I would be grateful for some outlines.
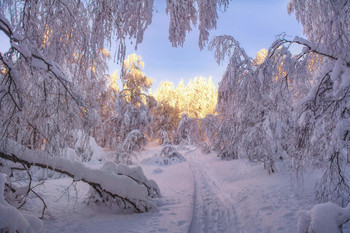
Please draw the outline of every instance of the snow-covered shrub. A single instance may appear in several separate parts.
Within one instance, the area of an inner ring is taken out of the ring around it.
[[[234,120],[230,119],[225,119],[219,123],[218,130],[215,141],[214,148],[218,152],[218,156],[222,158],[229,159],[237,159],[238,157],[238,146],[241,139],[241,138],[237,137],[237,125],[238,125]]]
[[[173,145],[165,145],[159,155],[155,157],[155,162],[160,165],[170,165],[176,163],[180,163],[186,160],[176,149]]]
[[[203,135],[201,131],[200,125],[200,121],[199,119],[191,118],[186,114],[181,114],[181,119],[178,125],[176,133],[174,139],[174,143],[180,145],[184,146],[189,145],[195,145],[199,144],[204,141]]]
[[[160,138],[161,145],[164,145],[171,144],[171,141],[169,135],[167,131],[161,130],[163,131],[159,131],[158,133],[158,137]]]
[[[202,152],[206,154],[209,154],[211,152],[211,148],[209,144],[205,142],[204,142],[199,145],[199,146]]]
[[[177,144],[191,144],[191,140],[189,135],[190,131],[190,118],[186,115],[188,114],[182,114],[181,117],[181,119],[178,125],[175,137],[174,138],[174,143]]]
[[[146,143],[146,140],[144,136],[140,130],[131,130],[127,135],[121,147],[122,152],[123,151],[130,152],[132,151],[141,149]]]
[[[103,150],[96,142],[95,138],[92,137],[80,130],[78,130],[74,136],[74,145],[76,154],[79,156],[81,161],[86,162],[92,160],[100,160],[103,158],[104,154]]]
[[[342,225],[350,220],[350,205],[344,208],[340,207],[333,203],[327,202],[329,203],[324,203],[314,206],[311,210],[307,211],[300,211],[298,214],[298,233],[328,233],[332,232],[333,233],[342,232]]]
[[[226,160],[238,159],[238,156],[233,148],[226,148],[222,150],[218,153],[218,157],[219,157]]]
[[[124,164],[131,165],[132,163],[132,158],[137,156],[136,155],[135,151],[139,150],[143,147],[142,146],[146,144],[146,140],[144,136],[140,130],[132,130],[126,137],[123,143],[115,150],[111,153],[110,152],[109,156],[115,163],[120,164]]]
[[[75,150],[71,148],[65,148],[62,150],[62,154],[61,157],[71,161],[80,161],[80,159]]]

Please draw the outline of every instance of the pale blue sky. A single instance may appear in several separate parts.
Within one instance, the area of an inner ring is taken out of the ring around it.
[[[137,54],[142,56],[145,64],[144,73],[156,80],[153,90],[159,85],[160,81],[167,80],[176,84],[184,77],[185,83],[196,76],[212,77],[215,84],[220,81],[225,69],[226,64],[219,66],[215,61],[213,52],[206,49],[200,51],[198,44],[198,30],[194,29],[186,38],[183,48],[172,48],[168,38],[168,33],[169,17],[165,12],[165,1],[161,0],[155,0],[155,7],[159,12],[154,12],[153,21],[145,33],[143,43],[138,46]],[[232,0],[227,11],[219,14],[217,29],[210,32],[210,37],[224,34],[233,36],[241,45],[246,51],[248,55],[254,58],[257,52],[262,48],[268,49],[275,39],[277,35],[284,32],[292,39],[295,35],[302,36],[302,28],[293,15],[288,15],[287,10],[287,4],[289,0]],[[109,67],[111,72],[117,67],[111,59]],[[128,53],[134,52],[134,49],[129,49]]]
[[[167,80],[176,84],[183,78],[185,83],[196,76],[212,77],[215,84],[220,81],[225,69],[226,64],[219,66],[215,61],[213,53],[205,48],[201,52],[198,46],[198,31],[195,27],[192,32],[187,35],[183,48],[173,48],[168,39],[169,16],[165,12],[165,0],[155,0],[155,10],[152,23],[145,32],[143,43],[138,46],[137,54],[142,56],[145,64],[144,73],[155,80],[153,90],[159,85],[160,81]],[[230,35],[240,42],[241,46],[245,49],[248,55],[254,58],[257,52],[262,48],[268,49],[275,39],[276,35],[284,32],[292,39],[295,35],[302,36],[302,28],[293,15],[287,15],[287,4],[289,0],[232,0],[227,11],[219,14],[217,29],[210,32],[210,37],[223,34]],[[8,41],[1,32],[0,34],[0,51],[4,51],[7,47]],[[111,60],[109,62],[109,74],[120,67]],[[135,52],[131,45],[126,53]]]

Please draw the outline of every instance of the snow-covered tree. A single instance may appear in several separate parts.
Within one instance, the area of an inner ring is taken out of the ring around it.
[[[178,124],[180,120],[180,114],[181,114],[180,110],[176,107],[174,107],[167,103],[168,102],[164,100],[162,101],[157,103],[157,105],[153,108],[152,113],[152,128],[154,137],[159,139],[161,144],[170,144],[173,142],[174,138],[174,134],[176,131]]]
[[[152,84],[152,79],[146,76],[142,71],[144,64],[141,60],[142,58],[135,54],[133,54],[128,56],[123,65],[122,85],[123,89],[118,94],[115,105],[116,109],[116,116],[120,125],[115,126],[118,131],[120,131],[120,142],[124,141],[129,133],[133,130],[138,130],[145,136],[152,137],[152,132],[150,126],[152,119],[150,112],[152,108],[156,105],[156,101],[147,93]]]
[[[123,66],[121,79],[123,88],[117,95],[115,101],[115,108],[113,112],[102,124],[100,128],[103,145],[110,148],[117,149],[116,156],[116,162],[125,161],[130,162],[130,153],[141,148],[146,143],[147,139],[152,137],[152,132],[151,125],[152,119],[151,112],[156,104],[155,99],[151,96],[148,95],[148,90],[151,86],[152,80],[143,73],[141,69],[143,68],[144,64],[141,57],[135,54],[132,54],[124,61]]]
[[[204,136],[201,130],[200,123],[200,119],[196,118],[192,118],[190,117],[186,114],[182,114],[179,122],[177,128],[174,138],[174,142],[175,144],[186,145],[200,145],[204,140]]]
[[[161,82],[160,86],[155,90],[152,94],[158,102],[166,102],[171,106],[178,109],[181,113],[185,113],[189,116],[193,118],[204,118],[208,114],[214,114],[216,109],[217,94],[217,90],[215,86],[210,77],[207,79],[200,76],[190,80],[187,85],[184,84],[182,79],[176,88],[174,88],[174,84],[170,82]]]
[[[299,66],[305,61],[298,61],[297,57],[293,57],[283,43],[277,42],[272,45],[265,59],[258,61],[258,58],[253,61],[232,37],[226,36],[221,36],[214,39],[211,43],[211,48],[215,50],[215,55],[220,63],[227,55],[230,56],[228,67],[219,86],[218,103],[219,119],[221,119],[216,135],[216,147],[219,151],[219,156],[226,158],[247,158],[253,162],[261,162],[270,173],[276,170],[275,162],[284,159],[289,159],[288,154],[292,149],[291,135],[294,125],[293,110],[296,106],[297,99],[306,94],[307,87],[299,88],[308,82],[307,78],[303,78],[304,82],[299,80],[301,75],[295,77],[297,70],[292,67]]]
[[[151,23],[153,10],[153,0],[146,0],[134,2],[119,0],[114,2],[108,1],[99,1],[73,2],[57,1],[53,2],[45,1],[5,1],[0,3],[1,24],[0,29],[9,39],[11,43],[11,49],[0,57],[2,70],[2,105],[7,107],[3,117],[5,124],[6,133],[10,132],[10,126],[16,125],[12,131],[10,136],[15,139],[25,140],[40,147],[45,138],[45,148],[54,147],[58,143],[48,137],[57,137],[57,132],[47,132],[29,119],[22,121],[19,112],[30,110],[37,110],[38,108],[30,105],[23,97],[28,97],[41,109],[45,109],[50,100],[50,106],[55,106],[51,113],[41,112],[42,118],[35,118],[42,123],[48,120],[47,115],[52,116],[53,112],[68,113],[72,119],[64,122],[78,122],[82,118],[93,118],[81,124],[90,126],[99,119],[93,119],[95,114],[91,114],[87,106],[93,101],[87,99],[91,92],[100,93],[99,89],[103,87],[103,80],[97,78],[106,67],[102,54],[105,54],[104,47],[115,40],[120,44],[115,52],[118,61],[123,61],[125,54],[125,44],[126,38],[134,40],[136,46],[142,42],[143,34],[147,27]],[[217,6],[225,9],[228,3],[227,1],[211,1],[210,4],[192,8],[193,17],[187,18],[187,3],[180,1],[168,1],[166,10],[171,16],[169,38],[174,46],[183,44],[187,31],[191,30],[191,26],[181,29],[184,22],[196,22],[198,12],[201,32],[200,45],[207,39],[207,31],[215,27],[217,18]],[[66,135],[71,133],[62,131],[75,128],[69,125],[60,128],[62,133],[59,138],[63,139],[58,147],[50,150],[54,152],[66,142]],[[32,128],[26,135],[16,135],[19,128]],[[194,6],[198,1],[192,1],[188,4]],[[30,86],[27,90],[21,87]],[[60,116],[64,120],[67,116]],[[18,120],[21,124],[14,124]],[[28,134],[32,138],[30,142]],[[36,116],[37,112],[32,113]]]
[[[144,32],[152,20],[153,8],[153,0],[131,1],[118,0],[114,1],[25,1],[0,1],[0,29],[7,37],[10,42],[10,48],[6,53],[0,54],[0,114],[1,158],[23,164],[27,171],[29,166],[37,165],[49,168],[55,157],[59,157],[63,149],[74,146],[74,136],[79,129],[83,131],[88,143],[92,127],[96,127],[100,122],[101,104],[101,94],[106,86],[106,81],[104,75],[106,68],[106,54],[104,48],[110,48],[112,41],[116,41],[118,45],[114,55],[120,63],[124,60],[127,40],[132,40],[136,46],[142,42]],[[168,0],[166,11],[171,15],[170,24],[169,38],[173,45],[182,45],[186,34],[191,28],[189,21],[195,22],[199,12],[200,46],[207,40],[208,30],[215,28],[217,17],[217,6],[227,7],[228,1],[210,1],[211,5],[203,4],[191,8],[192,16],[187,18],[187,2]],[[59,172],[73,175],[75,180],[84,179],[94,188],[100,196],[106,195],[114,198],[119,195],[127,201],[121,194],[125,191],[121,189],[115,190],[101,184],[99,179],[92,182],[87,180],[88,173],[84,173],[83,177],[76,177],[75,170],[70,170],[69,165],[64,162]],[[38,151],[44,153],[47,160],[43,164],[32,161]],[[130,122],[137,118],[131,108],[125,113]],[[15,141],[14,146],[23,150],[8,153],[9,145],[11,141]],[[141,110],[141,118],[147,118],[147,107]],[[150,208],[140,208],[136,206],[138,211],[146,211]],[[23,232],[24,228],[8,229]],[[190,1],[190,5],[194,5],[198,1]],[[21,153],[30,149],[31,153]],[[1,167],[8,163],[1,162]],[[185,29],[183,22],[187,22]]]
[[[182,79],[175,89],[172,82],[161,82],[160,86],[150,95],[154,96],[158,103],[158,105],[153,113],[154,126],[155,137],[169,137],[173,141],[174,137],[174,133],[177,129],[181,114],[186,114],[191,118],[200,120],[208,114],[214,114],[216,110],[217,90],[210,77],[207,79],[203,77],[196,77],[190,80],[186,86],[185,85]]]
[[[304,54],[316,54],[322,58],[322,64],[317,72],[314,76],[314,83],[308,95],[303,101],[301,115],[311,135],[307,147],[309,151],[307,155],[310,160],[320,162],[325,169],[324,175],[317,185],[316,194],[319,199],[324,202],[331,201],[336,203],[342,206],[346,206],[350,200],[349,192],[350,188],[345,170],[348,165],[349,142],[348,133],[350,129],[348,126],[349,117],[350,61],[349,53],[350,51],[350,14],[348,10],[350,6],[349,2],[345,0],[329,1],[302,1],[294,0],[289,2],[288,8],[290,13],[294,11],[297,18],[303,26],[305,34],[309,41],[297,37],[294,42],[304,45]]]
[[[349,129],[349,70],[350,65],[349,54],[350,44],[349,23],[350,15],[348,10],[349,2],[345,0],[333,1],[307,1],[291,0],[288,6],[289,12],[293,12],[304,27],[304,33],[308,39],[296,37],[292,40],[288,40],[282,35],[272,45],[266,57],[263,62],[252,61],[233,38],[226,36],[216,37],[211,43],[211,48],[215,49],[215,56],[220,63],[228,55],[229,61],[227,69],[219,85],[218,106],[219,118],[221,122],[216,135],[221,156],[235,158],[247,157],[250,161],[263,162],[268,171],[272,172],[276,170],[276,162],[281,161],[293,169],[298,178],[302,174],[305,166],[314,165],[320,166],[326,170],[316,189],[316,197],[322,201],[332,201],[345,207],[350,200],[348,178],[345,172],[347,165],[349,149],[348,133]],[[295,43],[302,47],[302,53],[292,55],[289,48]]]

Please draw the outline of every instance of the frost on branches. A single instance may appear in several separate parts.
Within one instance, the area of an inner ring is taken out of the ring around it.
[[[305,45],[304,54],[312,52],[322,57],[322,64],[318,71],[314,76],[315,83],[307,96],[303,101],[301,115],[309,126],[311,133],[309,143],[309,152],[306,156],[321,161],[325,168],[324,174],[317,186],[316,193],[317,197],[323,202],[332,201],[344,207],[349,203],[350,199],[349,193],[350,188],[345,170],[348,166],[349,143],[348,132],[350,130],[347,123],[350,117],[349,101],[350,77],[350,59],[349,55],[350,49],[350,14],[348,10],[350,6],[349,2],[345,0],[331,1],[323,1],[315,3],[315,1],[301,1],[295,0],[289,2],[289,12],[294,11],[298,20],[303,24],[304,31],[310,42],[309,44],[299,40],[295,42]]]
[[[216,28],[217,20],[218,18],[217,9],[224,9],[225,11],[230,1],[226,0],[189,0],[191,1],[183,0],[167,0],[167,4],[166,11],[170,16],[169,33],[169,39],[174,47],[183,46],[186,37],[186,33],[192,30],[191,25],[196,25],[198,20],[199,37],[199,41],[198,43],[200,48],[203,49],[207,41],[208,41],[209,33],[208,31]]]
[[[121,79],[123,88],[117,95],[115,101],[115,107],[110,115],[101,125],[98,129],[102,146],[117,150],[116,151],[113,158],[115,162],[129,164],[131,163],[131,155],[136,151],[141,149],[146,143],[148,138],[152,138],[152,132],[151,125],[152,119],[151,112],[157,103],[153,97],[148,95],[148,90],[151,86],[153,81],[142,72],[144,65],[141,57],[135,54],[131,54],[123,63]]]
[[[14,141],[27,150],[42,152],[50,158],[60,157],[68,148],[75,148],[70,155],[79,154],[81,162],[91,159],[92,148],[86,148],[96,143],[92,137],[94,135],[97,141],[105,145],[118,145],[123,153],[140,147],[147,136],[151,136],[150,123],[150,108],[155,105],[154,99],[147,97],[140,86],[149,87],[149,83],[142,83],[138,87],[132,86],[137,69],[123,68],[126,72],[123,76],[123,91],[117,93],[115,88],[111,93],[106,87],[106,79],[107,59],[111,56],[105,47],[111,48],[112,41],[117,41],[117,48],[114,52],[114,56],[119,63],[125,59],[126,39],[131,40],[136,46],[142,42],[144,33],[152,20],[153,8],[153,0],[129,1],[120,0],[112,1],[57,1],[0,1],[0,29],[7,37],[10,42],[10,50],[0,55],[0,138],[0,146],[5,146],[8,141]],[[168,0],[166,10],[170,16],[169,38],[174,46],[182,45],[186,34],[191,28],[191,23],[195,24],[198,16],[200,32],[199,44],[203,45],[208,38],[208,30],[215,28],[217,19],[217,7],[226,8],[228,1],[182,1]],[[114,104],[106,103],[106,96],[112,96],[117,100],[116,115],[109,119],[106,112],[111,111]],[[107,136],[97,129],[107,129],[110,122],[116,122],[120,134],[112,127]],[[15,155],[2,155],[3,160],[13,160]],[[138,60],[129,67],[141,64]],[[26,157],[22,162],[26,165]],[[63,167],[61,172],[66,172]]]
[[[289,167],[294,174],[296,180],[302,179],[304,171],[313,167],[324,169],[324,174],[318,183],[315,190],[317,198],[323,202],[331,201],[344,207],[350,202],[350,195],[349,177],[345,171],[348,167],[349,157],[349,124],[350,112],[349,108],[350,72],[350,23],[349,2],[345,0],[333,1],[318,1],[310,0],[306,1],[292,0],[288,6],[289,12],[295,12],[297,19],[302,23],[307,39],[296,37],[292,40],[287,40],[282,34],[271,46],[263,62],[254,62],[231,36],[221,36],[214,38],[210,44],[211,48],[215,50],[215,56],[219,64],[228,57],[229,61],[226,71],[219,85],[218,102],[218,127],[213,127],[214,143],[213,147],[218,149],[220,157],[229,158],[248,158],[249,161],[263,163],[269,173],[278,171],[280,166],[284,168]],[[292,54],[289,49],[296,44],[302,47],[302,52],[298,54]]]
[[[10,51],[0,55],[1,67],[1,119],[4,124],[1,134],[17,141],[33,149],[42,147],[51,154],[58,154],[61,149],[67,146],[72,146],[69,139],[78,128],[88,135],[92,127],[96,127],[100,122],[99,116],[103,112],[101,108],[106,85],[104,74],[106,70],[106,59],[110,56],[104,46],[111,47],[111,41],[116,41],[120,44],[114,54],[121,63],[125,57],[125,42],[126,38],[133,40],[136,46],[142,42],[144,32],[152,20],[153,8],[153,0],[131,1],[117,0],[119,1],[95,1],[75,2],[57,1],[53,2],[43,1],[4,1],[0,3],[0,29],[9,38],[11,45]],[[198,17],[201,33],[200,44],[207,39],[207,31],[215,27],[217,19],[217,7],[227,8],[228,1],[216,1],[198,2],[168,1],[166,10],[170,15],[170,32],[182,27],[184,21],[195,23]],[[186,25],[186,29],[171,33],[169,37],[174,46],[183,44],[186,32],[191,29]],[[190,19],[186,18],[188,14],[187,5],[192,5]],[[92,93],[101,93],[101,95],[89,95]]]

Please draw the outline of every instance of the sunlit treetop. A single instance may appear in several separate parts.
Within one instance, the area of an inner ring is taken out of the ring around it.
[[[118,71],[114,71],[109,77],[109,81],[108,79],[110,89],[114,91],[113,92],[117,93],[119,90],[118,81],[119,77],[118,75]]]
[[[267,56],[268,52],[265,48],[263,48],[257,52],[256,57],[254,60],[254,64],[259,65],[262,63],[263,63]]]
[[[144,67],[144,62],[140,59],[142,59],[142,57],[134,53],[130,55],[129,55],[125,61],[124,61],[122,69],[123,74],[121,78],[121,79],[123,83],[123,88],[126,89],[137,89],[139,92],[146,91],[150,88],[153,82],[153,80],[145,75],[142,71]]]
[[[164,102],[173,107],[178,109],[182,113],[187,113],[189,117],[200,118],[204,118],[208,114],[213,114],[215,113],[217,98],[217,90],[210,77],[207,81],[207,79],[203,77],[195,77],[194,79],[190,80],[185,87],[184,83],[182,79],[175,89],[173,83],[167,81],[161,83],[158,89],[152,94],[158,102]]]
[[[121,78],[123,90],[121,92],[127,102],[131,102],[135,106],[140,105],[141,101],[145,102],[146,100],[147,93],[153,82],[153,80],[145,75],[142,71],[144,64],[141,59],[142,57],[133,53],[127,57],[127,58],[123,63],[122,70],[122,74]]]

